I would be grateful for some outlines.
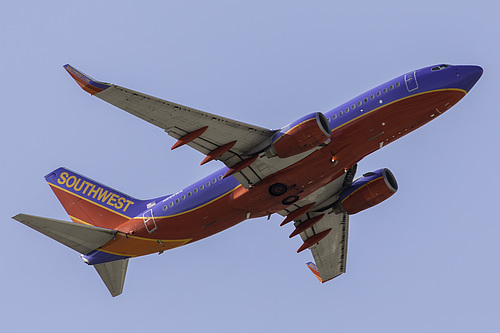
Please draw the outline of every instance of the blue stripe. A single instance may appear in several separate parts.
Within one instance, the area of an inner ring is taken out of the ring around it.
[[[130,258],[129,256],[122,256],[104,252],[98,250],[94,250],[86,255],[83,255],[82,257],[86,263],[90,265],[94,265],[109,262],[125,259]]]
[[[189,186],[172,195],[167,197],[153,208],[153,216],[158,217],[166,217],[182,213],[196,208],[216,199],[233,190],[241,184],[232,176],[226,178],[221,180],[220,178],[225,174],[228,169],[227,166],[217,171]]]
[[[467,92],[470,88],[469,82],[462,79],[466,76],[468,66],[452,66],[437,72],[430,69],[435,66],[429,66],[410,73],[416,73],[415,76],[418,83],[418,89],[414,89],[409,92],[405,83],[405,75],[402,75],[392,80],[386,82],[372,89],[325,113],[325,115],[330,121],[332,131],[348,122],[357,118],[378,108],[407,97],[437,90],[452,89],[459,89]],[[457,72],[464,72],[462,76],[457,76]],[[389,89],[392,85],[393,89]],[[376,93],[380,93],[379,97]],[[370,98],[373,94],[373,99]],[[352,105],[355,105],[353,110]]]

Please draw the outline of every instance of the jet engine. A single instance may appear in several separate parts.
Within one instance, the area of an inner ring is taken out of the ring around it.
[[[320,112],[315,112],[299,119],[284,127],[273,137],[271,146],[268,150],[269,156],[277,156],[281,158],[290,157],[314,148],[328,140],[331,134],[331,131],[329,123],[326,117]]]
[[[335,213],[341,213],[345,212],[350,215],[354,214],[376,205],[384,201],[393,195],[397,191],[398,187],[395,177],[390,170],[384,168],[376,171],[367,173],[353,182],[352,184],[341,192],[339,199],[334,206],[333,209]]]

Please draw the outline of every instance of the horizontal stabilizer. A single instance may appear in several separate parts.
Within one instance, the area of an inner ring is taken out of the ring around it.
[[[93,265],[113,297],[116,297],[122,293],[129,259],[125,259],[121,260]]]
[[[23,214],[18,214],[12,218],[71,248],[79,253],[86,254],[100,247],[113,238],[117,231],[103,228],[52,219],[29,215]]]

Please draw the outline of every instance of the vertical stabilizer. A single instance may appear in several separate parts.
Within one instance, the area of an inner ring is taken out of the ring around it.
[[[133,218],[166,197],[164,197],[148,200],[140,200],[127,195],[67,169],[60,167],[44,177],[73,221],[73,222],[87,224],[105,228],[114,229],[120,225]]]

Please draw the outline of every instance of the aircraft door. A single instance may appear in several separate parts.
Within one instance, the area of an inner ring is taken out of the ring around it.
[[[418,89],[418,84],[416,76],[416,71],[414,71],[409,73],[408,73],[404,76],[406,87],[409,93],[410,92],[411,92]]]
[[[154,218],[152,209],[150,209],[144,213],[143,216],[143,221],[147,231],[151,234],[151,233],[157,229],[157,226],[155,221]]]

